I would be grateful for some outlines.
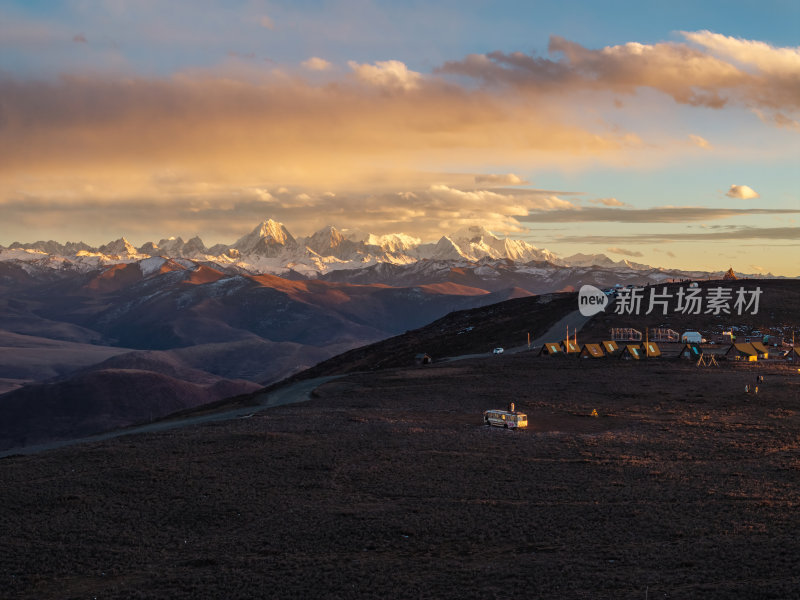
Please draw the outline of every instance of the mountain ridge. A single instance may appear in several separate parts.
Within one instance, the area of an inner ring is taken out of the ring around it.
[[[565,268],[579,271],[587,268],[602,269],[633,275],[641,274],[643,282],[655,283],[667,278],[712,278],[723,273],[662,268],[626,260],[615,261],[604,254],[576,254],[561,258],[545,248],[539,248],[522,240],[498,237],[481,226],[468,227],[450,234],[442,235],[433,243],[401,233],[378,235],[339,230],[331,224],[307,237],[296,237],[280,222],[267,219],[229,245],[217,244],[208,248],[198,235],[185,242],[180,236],[161,239],[158,243],[146,242],[137,248],[124,237],[95,248],[81,242],[60,243],[52,240],[28,243],[14,242],[7,248],[0,246],[0,263],[13,263],[30,272],[40,270],[85,272],[122,263],[139,262],[161,257],[189,266],[185,261],[207,265],[227,273],[269,274],[305,278],[325,278],[337,271],[358,270],[388,264],[427,270],[419,265],[425,261],[448,261],[455,267],[507,264],[521,270],[530,266],[555,272]],[[770,273],[755,276],[772,277]]]

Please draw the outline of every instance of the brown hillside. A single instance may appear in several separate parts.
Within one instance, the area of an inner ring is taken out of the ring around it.
[[[426,353],[434,359],[476,353],[490,353],[494,347],[517,347],[527,343],[529,333],[532,340],[577,307],[575,294],[554,294],[539,296],[517,298],[479,308],[454,312],[425,326],[385,340],[349,351],[325,361],[302,373],[299,377],[306,378],[357,371],[403,367],[413,365],[417,354]]]
[[[318,387],[310,402],[275,408],[244,418],[155,434],[137,435],[0,461],[0,528],[2,597],[12,600],[101,597],[110,599],[389,598],[471,599],[500,598],[684,599],[795,598],[800,585],[796,564],[800,551],[798,431],[800,424],[800,374],[784,367],[760,365],[702,370],[678,362],[553,361],[522,354],[351,376]],[[530,416],[531,429],[517,432],[483,426],[481,410],[503,406],[511,399]],[[766,376],[758,396],[742,393],[758,373]]]

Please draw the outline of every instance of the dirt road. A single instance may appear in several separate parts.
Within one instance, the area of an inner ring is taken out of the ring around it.
[[[82,443],[102,441],[123,436],[144,433],[159,432],[203,423],[245,418],[249,417],[256,413],[272,407],[293,403],[303,402],[309,400],[311,392],[320,385],[334,378],[329,376],[297,382],[261,395],[256,398],[257,404],[225,411],[165,420],[138,426],[130,427],[85,437],[67,440],[62,440],[0,451],[0,458],[15,455],[34,454],[49,450]]]

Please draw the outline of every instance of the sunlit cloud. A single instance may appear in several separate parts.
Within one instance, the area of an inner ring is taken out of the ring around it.
[[[793,47],[777,48],[762,41],[742,39],[731,36],[727,36],[706,30],[694,32],[680,32],[686,39],[705,48],[710,53],[754,71],[782,76],[796,77],[800,71],[800,47]]]
[[[654,223],[680,223],[713,219],[721,219],[742,216],[771,215],[775,216],[800,213],[800,209],[743,209],[688,207],[661,207],[646,209],[638,209],[628,208],[624,209],[612,208],[590,207],[577,210],[552,210],[548,212],[535,212],[519,220],[541,223],[578,222]]]
[[[310,58],[303,62],[302,61],[302,66],[307,69],[313,71],[324,71],[329,69],[333,66],[330,62],[322,58],[314,56]]]
[[[523,185],[529,183],[528,181],[512,173],[508,173],[506,174],[480,174],[475,176],[475,183],[481,185],[495,186],[498,185]]]
[[[721,108],[730,102],[781,113],[800,109],[800,96],[796,93],[800,74],[800,48],[777,48],[763,42],[733,38],[706,31],[681,33],[689,43],[665,42],[650,44],[633,42],[596,49],[591,49],[558,36],[551,36],[548,51],[557,58],[544,58],[519,52],[507,53],[499,51],[470,55],[460,60],[447,61],[438,71],[444,74],[466,76],[490,85],[510,85],[530,94],[562,93],[582,90],[634,96],[642,87],[658,90],[681,104]],[[695,136],[691,139],[696,143],[703,139]]]
[[[617,247],[609,247],[605,250],[611,253],[618,254],[625,256],[634,257],[643,257],[643,252],[635,251]]]
[[[264,28],[271,30],[275,28],[275,25],[273,19],[266,15],[260,16],[259,23]]]
[[[594,204],[601,204],[605,206],[612,207],[624,207],[629,205],[620,201],[615,198],[612,197],[608,198],[604,198],[588,199],[588,202]]]
[[[794,241],[800,240],[800,228],[794,227],[753,227],[743,226],[731,229],[692,233],[680,233],[626,234],[614,235],[562,236],[557,239],[563,243],[609,244],[609,243],[644,244],[680,242],[724,242],[745,240]]]
[[[88,41],[84,34],[80,33],[81,34],[76,34],[73,38],[73,42],[86,44]]]
[[[506,192],[483,189],[463,190],[441,184],[410,190],[376,193],[342,190],[338,192],[305,190],[295,188],[256,186],[246,188],[184,182],[176,178],[169,199],[146,197],[117,197],[117,202],[109,203],[97,189],[84,189],[80,195],[80,202],[60,201],[28,195],[4,206],[4,214],[16,230],[32,228],[52,232],[49,237],[62,240],[64,231],[93,232],[93,237],[87,238],[85,232],[78,235],[85,241],[96,244],[108,242],[108,232],[127,236],[138,244],[172,235],[192,236],[200,234],[204,241],[229,243],[266,217],[285,223],[294,235],[307,235],[329,224],[379,234],[410,233],[433,242],[441,235],[474,225],[481,225],[495,232],[506,234],[526,232],[527,228],[517,219],[533,210],[573,209],[573,204],[546,191],[535,190]],[[103,238],[97,239],[97,231],[103,231]]]
[[[689,138],[692,143],[696,146],[700,148],[706,149],[710,149],[712,147],[709,141],[702,137],[698,135],[693,134],[689,134]]]
[[[356,74],[360,80],[369,84],[386,89],[407,91],[417,89],[420,85],[422,77],[421,73],[409,70],[405,64],[396,60],[378,61],[372,65],[366,64],[360,64],[354,61],[349,61],[348,65]]]
[[[759,198],[760,196],[757,192],[747,185],[731,185],[729,189],[726,193],[728,197],[746,200]]]
[[[419,183],[415,174],[457,161],[466,168],[481,167],[486,153],[508,162],[595,157],[622,151],[627,141],[614,131],[601,134],[559,121],[543,111],[537,113],[500,96],[434,83],[426,85],[409,70],[382,68],[366,71],[367,82],[351,81],[318,86],[282,75],[263,74],[260,81],[247,81],[201,74],[156,78],[63,77],[59,82],[0,80],[0,95],[4,127],[0,151],[0,204],[21,193],[59,195],[88,181],[114,195],[157,195],[161,192],[149,174],[169,170],[182,173],[182,179],[210,180],[220,185],[301,184],[307,186],[383,189]]]

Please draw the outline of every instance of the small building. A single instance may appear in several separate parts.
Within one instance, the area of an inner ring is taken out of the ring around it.
[[[569,340],[565,340],[561,343],[564,353],[568,355],[571,354],[580,354],[580,349],[577,344],[573,341]]]
[[[626,344],[619,355],[621,360],[639,360],[643,357],[643,352],[640,345],[636,344]]]
[[[644,344],[644,350],[646,357],[651,358],[661,357],[661,351],[658,345],[655,342],[649,341]]]
[[[563,351],[559,343],[555,342],[551,342],[547,343],[545,342],[538,353],[539,356],[544,355],[552,356],[555,355],[564,355]]]
[[[750,345],[756,350],[759,359],[768,359],[769,355],[769,351],[767,347],[761,342],[757,341],[753,341]]]
[[[425,353],[420,353],[415,355],[415,365],[423,365],[430,364],[434,361],[431,356]]]
[[[583,345],[583,346],[579,354],[580,358],[601,358],[606,356],[600,344],[594,343],[587,343]]]
[[[736,343],[731,345],[729,349],[726,351],[725,356],[727,359],[743,361],[752,361],[754,362],[758,360],[758,353],[754,347],[749,343]]]
[[[687,343],[694,343],[699,344],[704,341],[703,336],[699,332],[695,331],[685,331],[681,336],[681,341]]]
[[[612,340],[602,341],[602,346],[604,350],[607,355],[615,355],[620,351],[617,342]]]

